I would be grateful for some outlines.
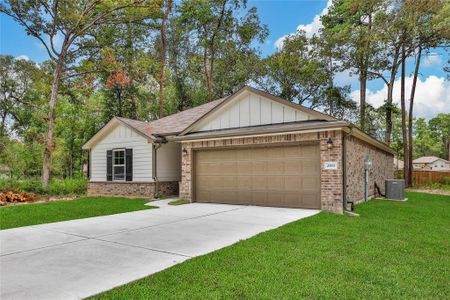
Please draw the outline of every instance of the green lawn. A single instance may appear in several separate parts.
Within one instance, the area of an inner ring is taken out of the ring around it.
[[[50,202],[46,203],[26,204],[23,205],[0,207],[0,229],[4,229],[38,224],[62,221],[121,213],[139,210],[150,209],[155,207],[143,205],[149,200],[141,199],[134,199],[114,197],[86,197],[75,200]]]
[[[175,200],[168,203],[169,205],[176,206],[185,204],[189,204],[190,202],[191,201],[182,198],[182,199]]]
[[[301,298],[318,299],[344,298],[349,299],[450,299],[450,196],[408,193],[409,200],[405,202],[375,200],[357,206],[356,211],[362,216],[355,218],[324,213],[295,222],[210,254],[193,259],[156,274],[93,297],[100,299],[297,299]]]

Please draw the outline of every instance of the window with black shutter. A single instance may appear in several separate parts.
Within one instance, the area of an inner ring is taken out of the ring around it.
[[[132,181],[133,179],[133,149],[126,149],[126,181]]]
[[[125,159],[125,149],[114,149],[113,152],[113,164],[112,168],[113,176],[113,181],[125,181],[126,160]]]
[[[106,155],[107,164],[106,173],[107,181],[112,181],[113,177],[112,172],[112,163],[113,157],[112,150],[107,150]]]

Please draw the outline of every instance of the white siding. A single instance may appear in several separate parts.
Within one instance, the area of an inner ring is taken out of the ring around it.
[[[180,181],[181,177],[181,144],[179,143],[170,142],[162,145],[157,151],[157,175],[159,181]]]
[[[440,159],[428,165],[432,168],[432,170],[442,171],[446,170],[450,170],[450,164],[445,161],[441,159]]]
[[[106,154],[107,150],[111,150],[117,148],[133,148],[133,181],[142,182],[152,182],[152,144],[148,142],[146,138],[143,137],[131,129],[123,125],[118,125],[104,136],[91,150],[91,181],[106,181]]]
[[[251,92],[246,92],[226,105],[216,112],[195,126],[191,131],[204,131],[231,128],[272,124],[315,119],[314,116],[292,107],[261,96]]]

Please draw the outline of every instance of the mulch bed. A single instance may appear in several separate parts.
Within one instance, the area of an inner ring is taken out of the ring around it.
[[[65,201],[78,199],[80,197],[74,196],[59,197],[47,196],[37,195],[33,193],[26,193],[10,191],[6,191],[0,190],[0,206],[6,206],[19,205],[31,203],[41,203],[57,201]]]

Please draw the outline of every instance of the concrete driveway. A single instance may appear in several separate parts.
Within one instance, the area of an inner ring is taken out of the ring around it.
[[[318,210],[294,209],[195,203],[181,206],[166,206],[156,209],[25,227],[0,231],[0,299],[74,299],[87,297],[157,272],[196,256],[205,254],[290,222],[316,214]]]

